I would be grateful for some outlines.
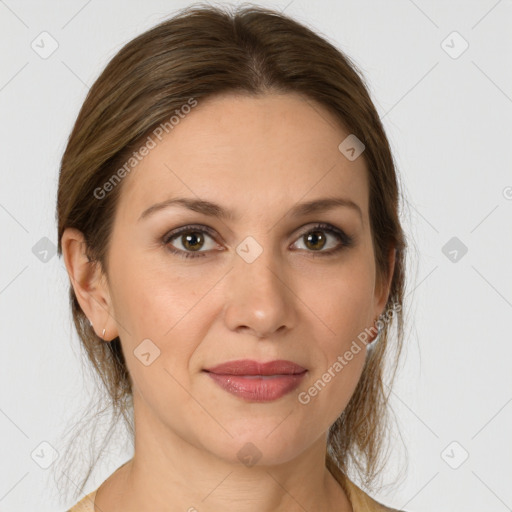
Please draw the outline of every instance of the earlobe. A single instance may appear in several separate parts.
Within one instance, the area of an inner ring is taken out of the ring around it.
[[[66,268],[77,299],[81,308],[98,336],[104,339],[107,335],[111,340],[118,335],[111,336],[112,332],[116,330],[115,322],[112,326],[111,304],[108,288],[101,271],[101,266],[96,262],[90,261],[86,253],[86,243],[82,232],[74,228],[66,228],[62,236],[62,251]]]

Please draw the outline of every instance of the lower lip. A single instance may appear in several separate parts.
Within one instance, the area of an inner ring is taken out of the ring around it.
[[[306,372],[290,375],[268,376],[240,376],[216,374],[209,372],[206,373],[222,388],[232,394],[250,401],[263,402],[275,400],[289,393],[298,387]]]

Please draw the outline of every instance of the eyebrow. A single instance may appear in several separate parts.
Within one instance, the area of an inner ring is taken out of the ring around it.
[[[160,210],[173,206],[181,206],[201,214],[226,220],[235,221],[239,217],[231,210],[226,209],[215,203],[205,200],[190,198],[178,197],[166,200],[155,204],[143,211],[139,218],[140,221]],[[314,213],[322,212],[339,207],[344,207],[349,208],[357,212],[362,222],[363,219],[362,212],[360,207],[350,199],[338,197],[329,197],[300,203],[292,207],[286,216],[305,216]]]

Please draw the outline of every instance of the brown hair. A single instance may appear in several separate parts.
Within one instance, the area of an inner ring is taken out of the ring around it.
[[[326,465],[334,473],[348,475],[352,464],[365,486],[370,487],[381,470],[382,447],[387,431],[388,395],[385,391],[384,355],[394,348],[392,383],[397,369],[404,335],[403,305],[406,242],[399,220],[399,189],[394,162],[386,135],[361,74],[346,55],[306,26],[278,12],[246,4],[233,9],[194,4],[130,41],[114,56],[89,91],[77,118],[62,158],[57,198],[58,252],[62,256],[61,238],[65,228],[74,227],[83,233],[91,262],[99,264],[108,280],[108,253],[111,229],[122,182],[99,201],[93,192],[105,184],[156,127],[193,98],[197,101],[223,93],[254,95],[296,92],[326,108],[365,145],[363,156],[368,170],[370,223],[378,279],[389,277],[389,250],[395,248],[396,260],[386,309],[393,308],[392,320],[385,322],[376,342],[370,345],[361,378],[348,405],[329,431]],[[74,324],[86,354],[107,392],[107,405],[114,413],[113,427],[122,414],[133,436],[131,385],[119,338],[107,343],[98,338],[80,307],[71,285],[69,294]],[[79,486],[73,481],[76,496],[83,491],[93,469],[94,463]],[[396,325],[395,347],[388,347],[389,330]],[[67,479],[62,485],[72,487]]]

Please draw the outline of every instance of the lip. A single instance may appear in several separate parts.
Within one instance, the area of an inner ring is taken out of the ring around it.
[[[297,364],[287,360],[276,360],[265,363],[247,359],[236,360],[223,363],[211,368],[207,368],[206,371],[216,374],[227,375],[241,375],[250,376],[261,375],[265,376],[278,375],[293,375],[303,373],[306,369]]]
[[[204,371],[224,390],[248,401],[263,402],[275,400],[284,396],[297,388],[307,371],[305,368],[290,361],[279,360],[263,363],[251,360],[238,360],[221,364]]]

